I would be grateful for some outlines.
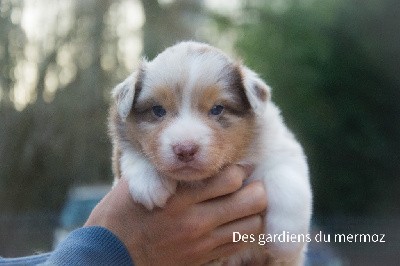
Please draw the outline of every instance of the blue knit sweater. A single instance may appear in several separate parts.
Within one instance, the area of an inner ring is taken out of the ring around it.
[[[0,266],[9,265],[83,265],[134,265],[127,250],[121,241],[111,232],[103,227],[94,226],[80,228],[70,233],[66,239],[58,245],[58,247],[52,252],[27,257],[15,258],[0,258]]]

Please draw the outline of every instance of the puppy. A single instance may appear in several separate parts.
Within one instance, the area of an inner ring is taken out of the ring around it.
[[[264,181],[268,200],[268,208],[265,221],[265,233],[272,235],[286,233],[307,236],[310,221],[312,200],[307,162],[301,146],[285,125],[278,109],[270,100],[271,90],[253,71],[231,59],[221,51],[206,44],[191,42],[182,42],[165,50],[150,62],[143,60],[138,69],[112,91],[113,101],[110,111],[109,126],[113,147],[113,168],[116,180],[123,177],[129,180],[129,188],[134,199],[149,209],[164,206],[169,198],[175,191],[178,182],[195,182],[214,175],[227,165],[236,164],[248,164],[257,166],[249,179],[260,179]],[[267,243],[267,248],[271,262],[281,265],[301,265],[306,242],[279,242]],[[228,264],[241,264],[263,254],[256,242],[255,248],[251,251],[228,258]]]

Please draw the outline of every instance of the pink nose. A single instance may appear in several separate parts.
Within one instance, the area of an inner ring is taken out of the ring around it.
[[[188,143],[182,143],[174,145],[173,148],[174,153],[176,154],[178,159],[183,162],[189,162],[193,160],[194,160],[195,155],[198,151],[199,150],[199,146],[197,144],[190,142],[186,142]]]

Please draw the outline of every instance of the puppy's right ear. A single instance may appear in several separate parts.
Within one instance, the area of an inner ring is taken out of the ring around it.
[[[114,100],[116,104],[118,113],[122,120],[125,121],[130,112],[131,108],[132,108],[135,91],[135,85],[137,78],[137,72],[135,72],[132,74],[121,83],[116,86],[112,91],[112,95]]]
[[[129,114],[132,108],[133,103],[135,94],[139,92],[141,86],[140,75],[140,70],[133,73],[128,77],[121,83],[116,86],[112,91],[112,96],[116,104],[118,113],[123,122],[125,121]]]

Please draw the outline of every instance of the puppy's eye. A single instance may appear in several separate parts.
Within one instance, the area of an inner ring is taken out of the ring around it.
[[[152,110],[155,116],[156,115],[158,117],[162,117],[166,115],[166,111],[162,106],[158,105],[157,106],[153,106],[152,109]]]
[[[210,110],[210,114],[213,115],[220,115],[224,109],[224,106],[220,105],[216,105]]]

